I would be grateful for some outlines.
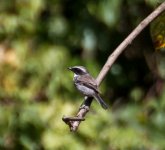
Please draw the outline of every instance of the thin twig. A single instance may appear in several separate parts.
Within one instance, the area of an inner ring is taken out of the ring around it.
[[[100,84],[103,80],[107,73],[110,69],[113,64],[118,57],[125,49],[128,45],[132,43],[132,42],[137,36],[138,35],[140,34],[143,29],[147,26],[161,13],[165,10],[165,2],[164,2],[147,17],[130,33],[127,37],[114,51],[108,58],[107,61],[100,72],[96,80],[97,80],[98,85],[100,85]]]
[[[103,80],[113,64],[118,57],[125,49],[128,45],[132,43],[132,41],[136,38],[138,34],[140,34],[143,29],[148,25],[161,13],[165,10],[165,2],[163,2],[160,6],[156,8],[153,12],[140,23],[127,37],[114,51],[108,58],[105,64],[99,74],[96,80],[98,85],[100,85]],[[85,99],[84,103],[80,108],[76,116],[76,118],[81,118],[80,120],[75,120],[77,121],[69,120],[68,117],[66,121],[64,117],[63,120],[64,122],[69,125],[71,131],[76,131],[78,128],[82,120],[81,119],[84,119],[85,115],[86,115],[90,108],[90,106],[92,102],[92,98],[85,97]]]

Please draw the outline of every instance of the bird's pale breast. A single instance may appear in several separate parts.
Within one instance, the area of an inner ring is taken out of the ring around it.
[[[87,87],[83,85],[77,84],[75,84],[76,88],[83,94],[87,96],[92,96],[96,93],[95,92],[94,90]]]

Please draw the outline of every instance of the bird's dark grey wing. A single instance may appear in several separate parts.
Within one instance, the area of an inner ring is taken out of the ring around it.
[[[94,78],[93,78],[89,75],[82,75],[81,77],[77,77],[76,82],[77,83],[78,83],[87,87],[94,90],[95,92],[99,93],[98,87]]]

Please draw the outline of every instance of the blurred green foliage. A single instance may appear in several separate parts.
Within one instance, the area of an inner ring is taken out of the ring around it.
[[[72,83],[72,74],[67,70],[67,66],[78,65],[86,66],[92,75],[96,76],[110,54],[114,49],[131,31],[143,18],[153,10],[153,6],[157,6],[157,0],[133,0],[135,1],[127,0],[81,0],[77,1],[67,0],[1,0],[0,3],[0,149],[23,149],[36,150],[40,149],[51,150],[72,150],[76,149],[83,150],[87,149],[92,150],[101,150],[105,149],[120,150],[161,150],[165,149],[165,145],[164,141],[165,135],[165,93],[163,92],[165,76],[161,74],[165,68],[158,66],[164,64],[164,55],[154,51],[150,35],[149,28],[145,29],[126,50],[120,57],[114,65],[101,86],[102,95],[111,108],[107,111],[102,110],[95,101],[92,105],[91,111],[88,115],[86,121],[82,123],[77,133],[70,133],[68,128],[61,119],[63,115],[74,115],[83,99],[77,92]]]

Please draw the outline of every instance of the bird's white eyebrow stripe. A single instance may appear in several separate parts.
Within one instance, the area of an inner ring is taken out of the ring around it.
[[[79,69],[83,71],[83,72],[87,72],[87,70],[85,68],[81,67],[76,67]]]

